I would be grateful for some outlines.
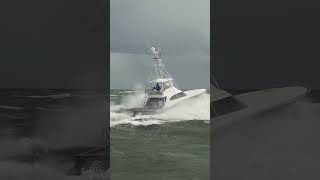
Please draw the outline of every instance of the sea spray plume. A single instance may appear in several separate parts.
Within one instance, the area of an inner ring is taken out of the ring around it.
[[[121,112],[123,113],[116,112],[122,109],[125,109],[139,107],[143,107],[144,103],[144,99],[145,95],[143,89],[144,91],[144,86],[140,84],[136,84],[133,89],[135,91],[133,91],[121,98],[121,100],[120,104],[116,104],[112,102],[110,102],[110,125],[111,127],[119,124],[125,124],[126,122],[130,122],[132,119],[132,115],[131,113],[127,113]]]
[[[132,93],[122,98],[120,106],[127,108],[132,108],[143,107],[144,103],[144,100],[145,96],[144,92],[135,92],[133,93]]]
[[[152,115],[144,115],[140,114],[133,117],[132,114],[128,113],[118,112],[114,112],[121,106],[126,106],[125,103],[141,99],[140,95],[138,95],[133,93],[129,95],[130,101],[123,101],[124,104],[117,105],[113,105],[109,108],[115,110],[110,112],[110,123],[111,127],[118,125],[125,124],[129,124],[135,126],[145,126],[157,124],[161,124],[167,122],[185,121],[192,120],[200,120],[209,121],[210,117],[210,96],[207,92],[197,97],[192,98],[182,102],[178,104],[173,108],[168,110],[163,113]]]
[[[145,86],[142,84],[135,84],[133,88],[133,91],[121,98],[121,100],[120,104],[116,104],[112,102],[110,104],[110,126],[112,127],[121,124],[129,124],[135,120],[131,113],[117,112],[118,110],[123,109],[134,108],[139,107],[143,107],[145,98],[145,94],[144,92]]]
[[[122,98],[121,101],[120,106],[122,106],[126,108],[130,108],[143,107],[144,103],[145,94],[144,92],[145,86],[142,84],[135,84],[133,88],[133,92]]]
[[[47,142],[52,145],[56,146],[57,148],[62,147],[85,146],[90,146],[103,145],[105,142],[105,133],[107,125],[107,109],[105,101],[100,102],[92,102],[83,104],[73,105],[73,107],[70,111],[58,113],[59,112],[45,112],[38,118],[35,130],[33,136]]]
[[[207,93],[205,93],[201,95],[187,100],[178,104],[174,107],[173,108],[168,110],[164,113],[157,115],[154,116],[163,120],[205,120],[209,121],[210,119],[210,95]]]
[[[111,127],[115,126],[119,124],[124,124],[129,121],[131,121],[132,117],[130,114],[125,113],[121,113],[113,112],[111,110],[110,115],[110,125]]]

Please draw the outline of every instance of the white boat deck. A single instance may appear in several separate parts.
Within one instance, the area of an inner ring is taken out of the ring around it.
[[[266,111],[274,109],[295,101],[299,98],[304,96],[310,91],[303,87],[286,87],[284,88],[275,88],[271,89],[252,92],[241,94],[234,97],[238,98],[242,102],[248,106],[248,107],[242,110],[233,112],[229,114],[227,114],[213,118],[214,122],[214,128],[218,128],[229,124],[229,125],[241,120],[241,119],[246,118],[260,114]]]

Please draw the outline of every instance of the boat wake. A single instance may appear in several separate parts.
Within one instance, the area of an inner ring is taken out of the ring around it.
[[[138,115],[133,116],[133,114],[128,112],[119,112],[120,109],[130,108],[137,107],[143,107],[144,95],[143,93],[135,93],[135,92],[126,96],[121,100],[120,104],[111,104],[110,109],[110,126],[112,127],[120,125],[146,126],[153,125],[157,125],[170,122],[186,121],[195,120],[199,120],[208,123],[210,120],[210,95],[207,93],[198,96],[184,101],[169,109],[162,113],[150,115],[136,114]]]

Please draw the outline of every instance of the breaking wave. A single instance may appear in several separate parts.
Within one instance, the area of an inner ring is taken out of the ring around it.
[[[46,95],[38,95],[28,96],[26,97],[39,99],[48,98],[57,99],[71,97],[71,94],[67,93],[64,93],[60,94]]]
[[[21,139],[11,139],[1,140],[0,143],[1,147],[0,152],[0,179],[23,180],[44,180],[73,180],[78,179],[85,180],[89,180],[93,179],[98,180],[107,180],[109,176],[108,171],[101,173],[97,173],[89,170],[84,172],[81,176],[74,176],[68,175],[64,172],[57,168],[53,162],[47,161],[41,161],[32,163],[20,162],[16,160],[19,156],[24,155],[29,155],[33,154],[37,152],[47,152],[54,147],[45,142],[38,139],[32,138],[23,138]]]
[[[184,121],[195,120],[199,120],[209,122],[210,120],[210,95],[207,93],[201,95],[182,102],[178,104],[174,107],[168,110],[164,113],[152,115],[145,115],[139,114],[134,117],[132,113],[122,112],[118,112],[122,109],[137,107],[142,107],[144,102],[144,97],[145,97],[144,93],[139,92],[139,93],[134,92],[123,97],[120,104],[115,104],[111,102],[110,109],[110,126],[113,127],[118,125],[127,124],[135,126],[145,126],[161,124],[171,122]]]
[[[99,174],[89,173],[79,176],[68,176],[47,164],[41,163],[30,165],[31,164],[20,163],[9,161],[4,161],[0,162],[0,179],[21,180],[106,180],[110,179],[108,173]]]
[[[3,109],[16,110],[23,110],[24,108],[23,107],[13,106],[4,105],[0,105],[0,108]]]

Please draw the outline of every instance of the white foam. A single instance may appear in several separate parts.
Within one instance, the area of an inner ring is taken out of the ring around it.
[[[68,93],[63,93],[61,94],[47,95],[40,95],[26,96],[32,98],[38,98],[40,99],[45,98],[51,98],[56,99],[69,97],[72,95]]]
[[[0,179],[23,180],[58,180],[108,180],[109,176],[108,172],[101,174],[90,173],[86,173],[80,176],[69,176],[53,167],[50,164],[42,163],[29,164],[25,163],[19,163],[11,161],[0,161]]]
[[[23,107],[11,106],[4,105],[0,105],[0,108],[5,109],[16,110],[20,110],[25,109]]]
[[[109,176],[108,172],[85,172],[80,176],[72,176],[66,175],[64,171],[53,162],[49,161],[41,161],[33,163],[19,162],[15,160],[14,156],[33,154],[36,149],[43,152],[49,152],[47,151],[53,147],[47,143],[38,139],[32,138],[23,138],[21,139],[9,139],[1,140],[0,143],[1,147],[0,152],[0,179],[25,180],[25,179],[40,180],[76,180],[74,179],[87,180],[93,179],[100,180],[107,180]]]
[[[133,117],[131,113],[122,113],[116,112],[123,108],[127,108],[142,107],[144,102],[144,94],[140,92],[134,92],[122,98],[121,103],[117,105],[111,103],[110,110],[110,126],[113,127],[118,125],[127,124],[135,126],[146,126],[171,122],[197,120],[205,121],[210,122],[210,96],[207,92],[201,95],[182,102],[178,104],[174,107],[160,114],[150,115],[137,115]]]
[[[120,105],[121,105],[125,108],[132,108],[143,107],[144,104],[145,94],[144,92],[134,92],[132,93],[131,93],[125,96],[121,99],[121,101]]]

